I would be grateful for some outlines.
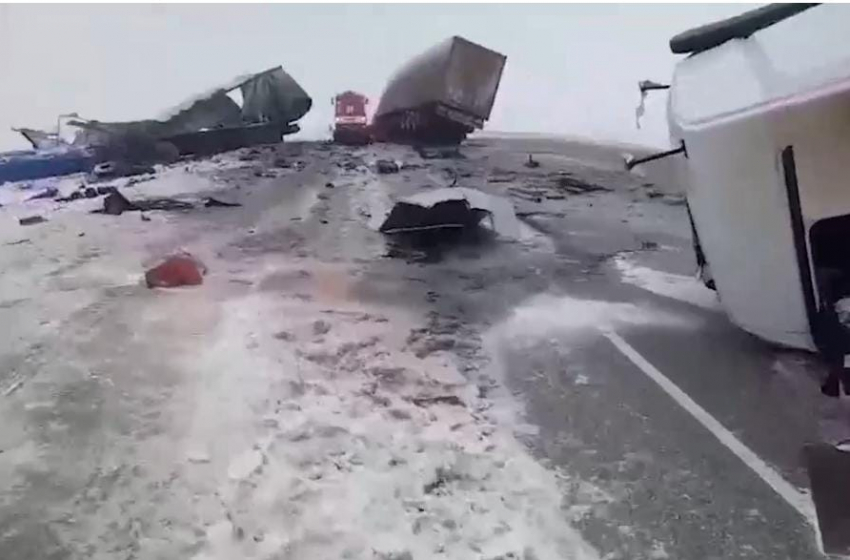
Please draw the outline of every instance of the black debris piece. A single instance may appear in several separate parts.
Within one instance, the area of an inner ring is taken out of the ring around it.
[[[460,476],[448,468],[440,466],[436,470],[435,479],[424,486],[422,491],[426,494],[432,494],[437,493],[446,486],[451,483],[460,480]]]
[[[151,174],[155,173],[155,169],[149,165],[145,164],[141,164],[124,161],[108,161],[96,165],[92,171],[92,175],[95,180],[108,180],[120,177],[125,177],[138,175]]]
[[[164,211],[182,211],[194,209],[194,205],[188,202],[178,200],[171,198],[151,198],[153,199],[138,200],[133,202],[135,209],[143,211],[161,210]]]
[[[378,160],[376,163],[376,169],[379,174],[384,174],[399,173],[399,167],[394,161],[388,160]]]
[[[54,187],[49,187],[36,194],[28,198],[27,200],[46,199],[50,199],[55,198],[58,194],[58,189]]]
[[[600,185],[581,180],[571,176],[562,174],[556,178],[556,183],[558,187],[572,194],[584,194],[593,192],[608,191],[612,189]]]
[[[97,196],[98,195],[107,195],[116,192],[116,187],[112,186],[99,186],[95,188]]]
[[[170,198],[156,198],[131,201],[124,196],[119,191],[115,190],[104,199],[104,204],[103,209],[94,212],[112,215],[118,215],[128,211],[151,211],[155,210],[170,211],[182,211],[195,209],[191,203]]]
[[[138,208],[133,204],[117,190],[116,190],[104,198],[103,204],[103,208],[100,212],[110,215],[120,215],[126,211],[138,210]]]
[[[92,187],[87,187],[83,192],[84,196],[87,198],[95,198],[99,195],[96,189]]]
[[[129,187],[144,182],[153,180],[155,177],[152,175],[145,175],[143,176],[136,176],[128,180],[125,186]]]
[[[208,208],[211,207],[238,207],[243,206],[239,203],[223,201],[213,197],[207,197],[203,205]]]
[[[541,165],[538,161],[534,160],[532,154],[529,154],[527,160],[524,165],[528,168],[537,168]]]
[[[291,166],[287,160],[281,157],[278,157],[273,161],[273,165],[278,168],[283,168],[283,169],[291,167]]]
[[[450,199],[437,202],[429,206],[405,201],[397,202],[380,228],[382,233],[395,233],[409,231],[445,228],[463,228],[478,225],[483,218],[488,214],[485,210],[471,208],[468,201],[460,199]]]
[[[75,191],[71,193],[66,197],[63,197],[55,199],[56,201],[63,202],[68,202],[81,199],[84,197],[82,191]]]
[[[334,183],[330,182],[328,182],[325,184],[325,188],[327,188],[331,189],[335,188],[335,187]]]
[[[438,395],[440,396],[426,397],[415,397],[411,399],[416,406],[425,407],[434,404],[445,404],[455,406],[464,406],[463,401],[458,397],[454,395]]]
[[[48,221],[44,217],[37,215],[31,216],[19,219],[19,224],[23,226],[32,225]]]
[[[519,225],[510,202],[501,198],[489,195],[474,189],[458,187],[435,189],[398,200],[378,230],[388,234],[439,229],[460,229],[477,226],[485,216],[490,218],[494,232],[511,237],[518,237]]]

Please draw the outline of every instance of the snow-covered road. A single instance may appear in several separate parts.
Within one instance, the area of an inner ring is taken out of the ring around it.
[[[640,333],[649,329],[692,334],[722,316],[686,275],[652,274],[642,261],[646,237],[682,247],[680,205],[635,202],[628,179],[604,170],[581,169],[594,180],[612,185],[617,192],[567,197],[535,193],[548,176],[522,169],[523,153],[508,157],[497,150],[465,160],[423,161],[409,149],[377,146],[354,150],[294,144],[236,153],[160,170],[154,179],[121,189],[129,197],[171,196],[195,203],[210,195],[244,204],[239,208],[202,208],[186,212],[128,212],[120,216],[89,214],[102,199],[64,203],[25,200],[31,192],[4,186],[0,221],[0,369],[0,559],[192,558],[197,559],[485,559],[705,558],[718,526],[731,532],[721,557],[741,556],[777,534],[769,519],[795,538],[772,544],[763,557],[809,557],[813,548],[807,528],[762,488],[740,501],[765,511],[746,513],[748,534],[712,517],[715,505],[682,522],[685,544],[651,517],[681,496],[664,497],[666,484],[671,492],[713,493],[686,471],[705,476],[704,465],[675,464],[671,479],[619,480],[637,464],[671,465],[652,430],[636,434],[633,412],[644,408],[650,390],[628,375],[605,390],[628,367],[610,346],[599,358],[600,327]],[[388,246],[373,226],[394,198],[440,182],[451,166],[463,186],[486,187],[511,197],[528,224],[519,240],[489,240],[427,256]],[[198,256],[209,270],[202,286],[149,291],[142,283],[143,270],[157,259],[180,249]],[[378,176],[370,166],[380,156],[409,164],[399,175]],[[19,226],[16,219],[35,213],[49,218],[43,224]],[[653,414],[676,407],[652,394]],[[77,188],[80,177],[53,182],[63,192]],[[727,457],[706,442],[696,455]],[[670,304],[644,298],[641,291],[683,301]],[[647,492],[661,494],[660,503],[643,501]],[[734,470],[746,468],[725,457],[721,463]],[[714,492],[721,510],[728,490]],[[707,526],[706,543],[693,530]],[[566,214],[571,231],[558,231]],[[616,445],[625,457],[610,458]]]

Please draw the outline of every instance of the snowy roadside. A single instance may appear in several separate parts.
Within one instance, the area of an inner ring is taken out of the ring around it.
[[[463,325],[392,306],[362,302],[351,296],[354,273],[349,266],[302,256],[266,255],[237,262],[223,261],[214,250],[242,232],[205,230],[200,243],[197,223],[161,213],[145,224],[136,214],[108,217],[88,215],[88,200],[52,213],[49,222],[26,230],[29,242],[4,241],[0,275],[6,319],[19,321],[16,342],[4,342],[3,357],[20,361],[18,380],[7,386],[0,413],[4,424],[0,473],[7,484],[0,505],[4,528],[0,545],[13,558],[33,549],[37,557],[63,553],[73,558],[372,558],[591,559],[599,556],[568,523],[573,505],[561,503],[567,489],[584,484],[541,466],[518,439],[520,407],[501,385],[501,375],[480,351],[476,367],[460,370],[452,348],[480,349],[481,341]],[[140,285],[141,265],[155,254],[182,246],[188,240],[212,270],[202,287],[152,292]],[[215,182],[183,170],[144,183],[146,196],[175,196],[215,190]],[[269,208],[257,223],[278,227],[283,209]],[[362,195],[382,199],[374,180],[363,187]],[[2,211],[17,212],[14,202]]]

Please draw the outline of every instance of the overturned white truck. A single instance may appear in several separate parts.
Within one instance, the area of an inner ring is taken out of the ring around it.
[[[850,293],[850,39],[850,7],[835,5],[770,5],[731,19],[688,31],[671,39],[672,52],[689,55],[677,64],[669,89],[668,120],[672,144],[681,151],[681,169],[694,231],[695,248],[708,285],[715,288],[732,322],[759,337],[786,346],[842,355],[850,353],[850,338],[841,329],[833,307]],[[645,82],[641,89],[659,89],[659,84]]]

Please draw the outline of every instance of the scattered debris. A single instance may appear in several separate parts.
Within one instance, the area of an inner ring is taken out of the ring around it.
[[[160,264],[145,273],[145,278],[148,288],[163,287],[175,287],[189,285],[200,285],[203,281],[203,275],[206,271],[204,265],[190,254],[182,254],[169,257]]]
[[[314,335],[319,336],[326,334],[331,330],[331,325],[327,322],[322,320],[318,320],[313,323],[312,327]]]
[[[490,217],[493,230],[502,235],[518,237],[519,225],[512,206],[507,200],[486,194],[474,189],[458,187],[437,189],[420,193],[400,200],[396,203],[379,229],[382,233],[392,233],[445,228],[464,228],[478,225],[485,216]]]
[[[109,161],[98,164],[93,168],[92,173],[93,178],[98,181],[130,176],[149,174],[155,173],[155,169],[149,165],[131,163],[124,161]]]
[[[444,487],[448,484],[455,481],[460,480],[460,476],[449,468],[441,467],[436,468],[435,479],[423,487],[424,494],[431,494]]]
[[[79,191],[74,191],[65,197],[56,198],[55,200],[59,202],[68,202],[84,198],[83,192],[78,190]]]
[[[285,331],[279,331],[273,335],[276,339],[289,342],[296,340],[292,333]]]
[[[32,225],[48,221],[47,219],[38,215],[34,215],[36,216],[31,216],[19,219],[19,224],[24,226]]]
[[[328,182],[325,184],[325,188],[331,189],[335,188],[335,187],[334,183],[330,182]]]
[[[36,194],[32,196],[27,199],[28,201],[32,200],[43,199],[50,199],[55,198],[58,194],[58,189],[54,187],[49,187]]]
[[[182,211],[191,210],[196,207],[191,203],[170,198],[153,198],[130,201],[116,189],[106,196],[103,202],[103,208],[93,212],[111,215],[120,215],[124,212],[131,211],[151,211],[155,210],[170,211]]]
[[[544,196],[548,196],[548,191],[542,188],[524,187],[510,187],[506,190],[514,197],[533,202],[538,203],[542,202]]]
[[[454,395],[439,395],[441,396],[423,397],[415,397],[411,399],[411,402],[417,406],[424,407],[434,404],[445,404],[455,406],[465,406],[464,402],[458,397]]]
[[[127,181],[125,185],[127,187],[134,186],[140,183],[153,180],[155,177],[151,174],[147,174],[149,175],[136,176]]]
[[[99,186],[95,188],[97,195],[107,195],[118,191],[115,186]],[[132,183],[128,182],[128,186]]]
[[[208,208],[211,207],[239,207],[243,204],[233,202],[229,202],[223,201],[213,197],[209,197],[205,199],[204,206]]]
[[[394,161],[388,160],[378,160],[376,163],[376,169],[379,174],[390,174],[399,172],[399,166]]]
[[[533,159],[532,154],[528,154],[528,160],[524,163],[525,167],[530,168],[536,168],[540,167],[540,163],[537,161]]]
[[[134,209],[144,211],[160,210],[163,211],[182,211],[191,210],[196,207],[191,203],[171,198],[164,197],[162,198],[156,198],[137,200],[132,202]]]
[[[261,154],[259,150],[254,149],[250,149],[242,153],[238,157],[239,161],[254,161],[258,159]]]
[[[562,172],[556,179],[556,183],[558,187],[572,194],[583,194],[602,191],[611,191],[611,189],[597,184],[578,179]]]
[[[96,189],[91,187],[88,187],[84,189],[83,193],[86,198],[95,198],[99,195]]]
[[[491,174],[488,178],[488,183],[494,183],[511,182],[517,179],[517,173],[513,171],[502,169],[497,167],[492,170]]]
[[[420,145],[415,147],[415,149],[422,159],[430,160],[431,159],[465,159],[465,157],[460,151],[459,146],[426,146]]]

